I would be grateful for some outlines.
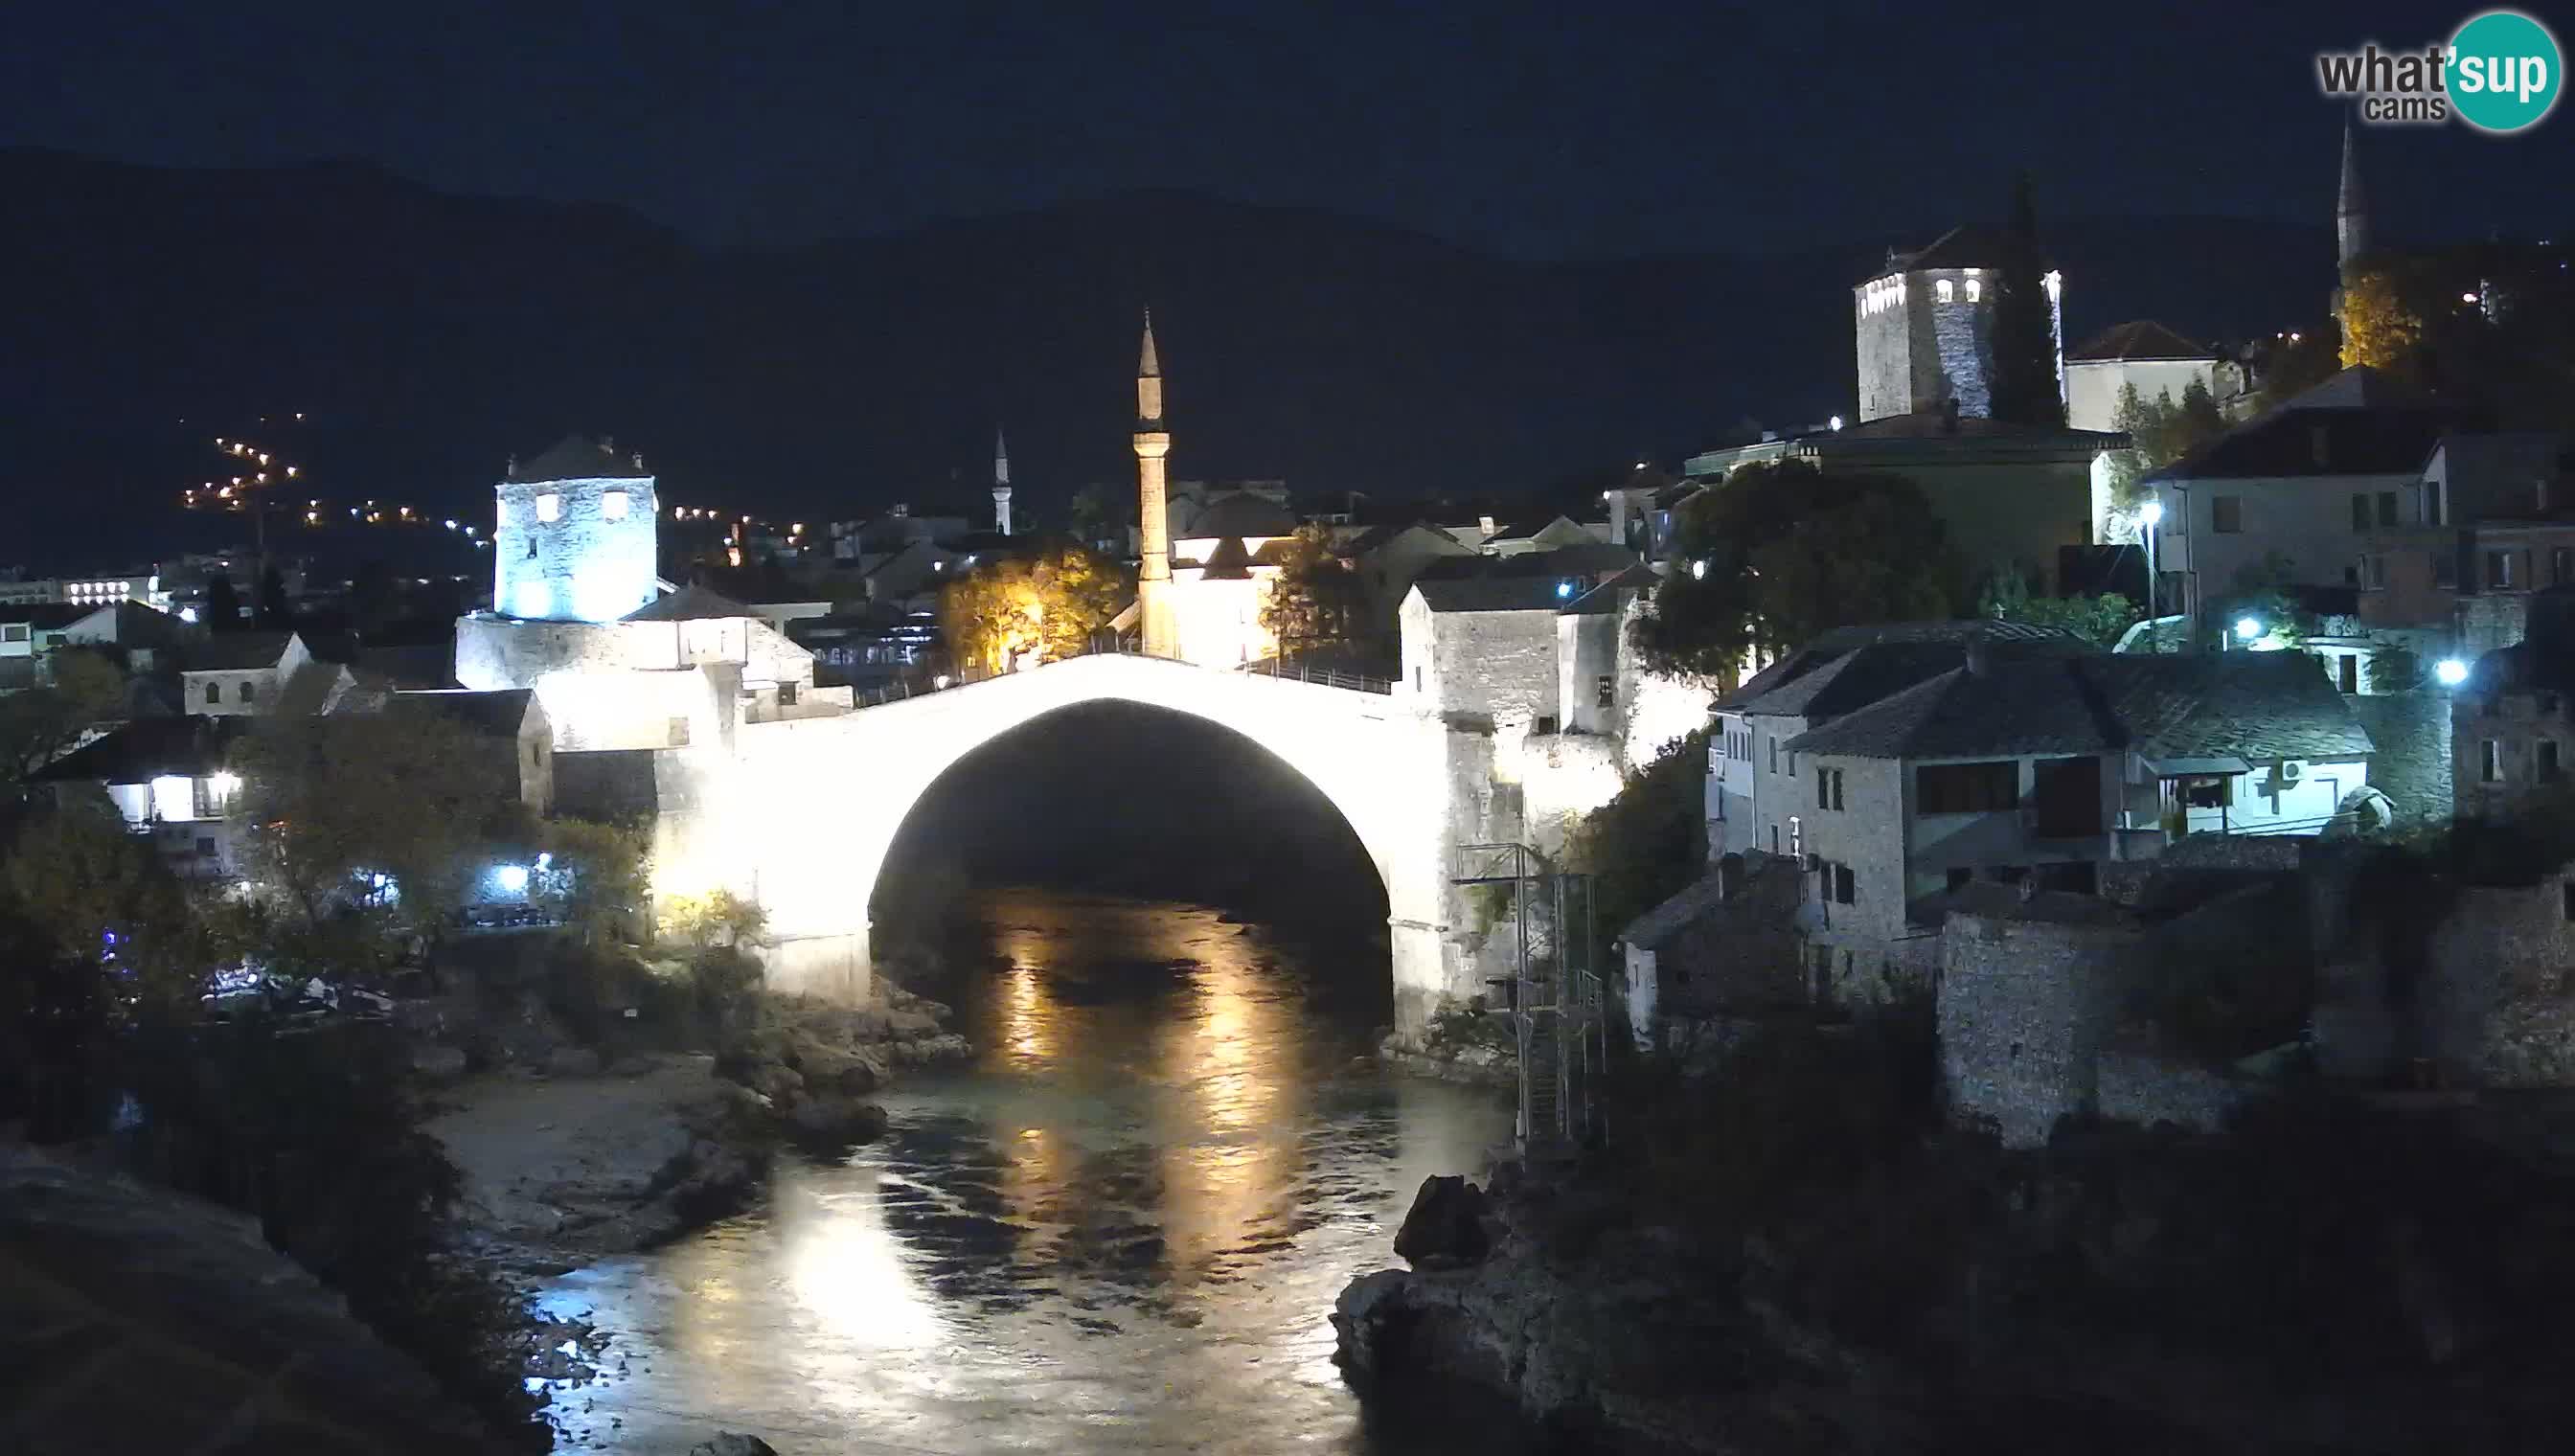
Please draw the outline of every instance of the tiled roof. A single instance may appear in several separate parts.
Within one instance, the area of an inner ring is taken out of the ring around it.
[[[627,622],[669,622],[757,617],[749,607],[700,586],[690,585],[657,600],[621,619]]]
[[[533,482],[568,480],[648,478],[650,474],[634,453],[618,453],[609,445],[576,433],[565,437],[555,445],[529,461],[516,466],[512,479]]]
[[[1540,611],[1552,614],[1566,604],[1556,593],[1557,584],[1552,578],[1489,576],[1462,580],[1419,580],[1414,587],[1433,613]]]
[[[1342,550],[1345,555],[1358,556],[1378,549],[1408,533],[1415,531],[1427,532],[1461,551],[1467,550],[1440,528],[1420,521],[1396,525],[1382,525],[1369,528],[1343,544]]]
[[[2145,478],[2146,482],[2323,476],[2414,474],[2421,469],[2435,444],[2453,432],[2478,428],[2482,415],[2471,408],[2431,402],[2390,387],[2374,370],[2355,366],[2250,421],[2233,427],[2179,461]]]
[[[293,632],[254,632],[213,633],[201,642],[191,644],[184,656],[184,671],[247,671],[275,668],[284,656]]]
[[[46,766],[38,776],[51,781],[90,781],[113,784],[140,783],[165,775],[205,776],[223,766],[225,752],[257,722],[249,716],[188,716],[134,720]]]
[[[2131,748],[2152,756],[2238,756],[2254,761],[2354,756],[2374,751],[2368,735],[2316,662],[2299,652],[2103,656],[2034,661],[1996,661],[1981,674],[1955,669],[1797,736],[1788,745],[1793,751],[1873,757],[1940,758],[2033,754],[2088,754]]]
[[[2156,321],[2139,320],[2113,326],[2066,353],[2066,362],[2137,361],[2212,361],[2217,357],[2215,349],[2189,339]]]
[[[415,714],[443,719],[474,732],[497,736],[515,737],[525,723],[535,692],[525,689],[474,691],[454,690],[397,693],[386,702],[385,711],[390,714]]]
[[[1238,492],[1211,503],[1185,525],[1174,524],[1171,534],[1180,539],[1201,539],[1227,537],[1269,537],[1289,535],[1295,530],[1296,523],[1287,510],[1265,497],[1248,492]]]
[[[1948,644],[1954,649],[1968,641],[2026,645],[2021,651],[2074,653],[2097,650],[2085,639],[2069,631],[1982,619],[1964,619],[1851,626],[1827,631],[1761,671],[1716,702],[1717,710],[1740,712],[1774,712],[1758,703],[1785,685],[1864,648],[1884,644]],[[1950,660],[1949,667],[1963,662],[1962,652]]]
[[[0,623],[15,624],[23,623],[38,631],[51,631],[65,628],[98,610],[96,606],[59,603],[32,602],[0,605]]]
[[[1533,578],[1596,578],[1613,574],[1639,562],[1637,553],[1624,547],[1601,542],[1503,556],[1473,555],[1440,558],[1425,565],[1418,580],[1428,581],[1524,577]]]
[[[1576,598],[1562,609],[1565,615],[1589,615],[1612,614],[1621,610],[1624,598],[1632,592],[1652,592],[1662,580],[1650,567],[1638,563],[1600,582],[1598,586]]]

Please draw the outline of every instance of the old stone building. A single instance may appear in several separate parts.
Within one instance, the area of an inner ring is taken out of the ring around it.
[[[644,470],[641,454],[619,457],[611,443],[570,436],[523,466],[515,461],[496,491],[494,607],[497,612],[516,619],[610,623],[647,605],[655,596],[659,510],[653,477]]]
[[[2516,644],[2480,656],[2450,702],[2455,811],[2459,817],[2493,821],[2516,818],[2563,795],[2569,783],[2570,755],[2575,748],[2575,589],[2571,586],[2550,588],[2530,596],[2528,636]]]
[[[1890,251],[1884,269],[1852,289],[1857,356],[1859,419],[1862,423],[1899,415],[1936,414],[1952,401],[1961,415],[1980,418],[1990,415],[1993,366],[1993,310],[2000,272],[2013,251],[2008,239],[1960,226],[1923,248],[1902,255]],[[2062,374],[2061,276],[2052,269],[2043,276],[2050,307],[2050,330]]]

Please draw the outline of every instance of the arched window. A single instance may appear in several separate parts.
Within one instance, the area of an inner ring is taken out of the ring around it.
[[[1936,291],[1937,301],[1942,304],[1953,303],[1954,287],[1950,280],[1943,279],[1936,282]]]
[[[535,516],[537,521],[543,523],[554,522],[560,518],[561,510],[561,495],[553,493],[538,495],[535,501]]]
[[[1981,298],[1981,281],[1977,279],[1968,279],[1966,283],[1966,301],[1971,304],[1979,302]]]
[[[256,685],[249,681],[244,681],[239,685],[238,694],[238,700],[243,704],[248,705],[256,701]]]
[[[205,685],[204,700],[206,704],[210,706],[221,704],[221,685],[212,681]]]

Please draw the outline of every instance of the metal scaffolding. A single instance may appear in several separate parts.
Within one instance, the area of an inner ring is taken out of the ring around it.
[[[1556,871],[1537,850],[1518,842],[1462,844],[1453,882],[1462,887],[1496,885],[1507,894],[1514,939],[1513,974],[1491,980],[1506,1002],[1498,1009],[1512,1020],[1518,1063],[1517,1135],[1524,1153],[1539,1154],[1569,1151],[1597,1134],[1594,1083],[1606,1067],[1603,979],[1592,962],[1597,944],[1590,876]]]

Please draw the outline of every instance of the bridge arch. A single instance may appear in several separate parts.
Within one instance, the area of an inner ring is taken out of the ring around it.
[[[1253,742],[1302,776],[1333,806],[1355,835],[1385,887],[1397,1028],[1416,1033],[1444,995],[1465,994],[1460,972],[1442,965],[1451,815],[1444,728],[1387,696],[1129,656],[1102,655],[1064,661],[983,683],[833,717],[742,725],[724,772],[731,782],[702,784],[694,831],[664,854],[709,867],[698,879],[730,881],[763,904],[778,942],[770,954],[772,982],[784,988],[845,997],[865,994],[872,977],[870,904],[899,830],[930,787],[971,752],[1050,714],[1088,704],[1129,703],[1196,717]]]

